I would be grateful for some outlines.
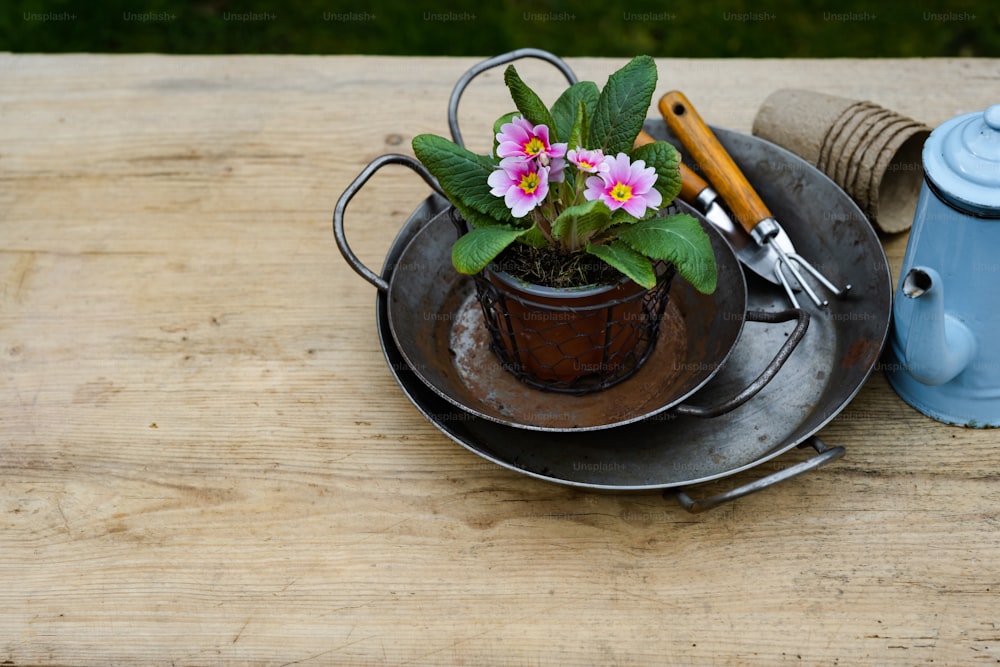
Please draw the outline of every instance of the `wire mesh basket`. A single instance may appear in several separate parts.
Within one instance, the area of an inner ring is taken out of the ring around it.
[[[505,369],[529,386],[553,392],[584,394],[608,388],[632,376],[649,356],[655,346],[675,270],[672,264],[659,263],[657,284],[649,290],[627,279],[615,285],[582,290],[561,290],[522,284],[508,274],[487,270],[476,276],[476,292],[490,336],[491,348]]]

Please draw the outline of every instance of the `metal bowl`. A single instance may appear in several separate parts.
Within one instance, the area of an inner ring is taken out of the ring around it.
[[[428,219],[401,249],[391,249],[400,255],[390,280],[371,281],[387,295],[389,327],[397,348],[416,375],[443,399],[474,416],[517,428],[542,431],[576,432],[614,428],[672,411],[709,417],[734,408],[750,398],[773,378],[804,334],[810,318],[801,310],[774,313],[746,312],[746,280],[734,252],[718,231],[695,211],[680,201],[674,205],[699,219],[712,244],[718,268],[718,287],[712,295],[701,294],[679,276],[672,281],[668,304],[661,321],[659,340],[643,366],[630,378],[602,391],[581,395],[550,393],[523,383],[505,368],[490,346],[490,338],[472,278],[458,273],[451,265],[451,247],[456,239],[456,223],[447,207]],[[754,334],[769,339],[774,359],[758,378],[732,393],[736,395],[708,409],[682,405],[719,372],[740,337],[745,321],[779,322],[794,318],[799,320],[794,330],[762,329]],[[371,274],[351,252],[343,229],[346,204],[381,164],[404,164],[421,173],[422,165],[405,156],[393,155],[376,159],[343,194],[335,220],[336,235],[344,256],[363,277]]]

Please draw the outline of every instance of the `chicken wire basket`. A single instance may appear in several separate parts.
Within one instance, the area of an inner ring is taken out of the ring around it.
[[[654,288],[646,289],[626,279],[615,285],[576,290],[564,290],[523,284],[503,272],[487,270],[475,276],[476,294],[490,338],[490,346],[504,368],[528,386],[547,391],[575,394],[583,394],[606,389],[631,377],[649,357],[656,343],[675,271],[672,264],[661,263],[658,267],[658,279]]]

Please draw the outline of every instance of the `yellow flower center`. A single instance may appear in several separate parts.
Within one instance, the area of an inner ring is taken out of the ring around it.
[[[614,200],[624,203],[631,199],[633,195],[631,186],[620,182],[613,186],[609,193]]]
[[[578,166],[583,170],[592,169],[596,166],[594,164],[584,160],[578,160]]]
[[[530,156],[534,156],[544,151],[545,147],[542,141],[537,137],[532,137],[523,147],[525,154]]]
[[[526,194],[530,195],[536,191],[540,184],[540,179],[537,172],[528,172],[522,176],[521,180],[518,187]]]

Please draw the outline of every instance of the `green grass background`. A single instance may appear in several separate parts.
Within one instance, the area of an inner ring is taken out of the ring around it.
[[[242,3],[219,0],[170,1],[166,0],[5,0],[0,11],[0,50],[20,52],[97,52],[367,54],[488,56],[526,46],[540,47],[563,56],[629,56],[640,53],[663,57],[877,57],[1000,56],[1000,3],[996,0],[923,0],[919,2],[801,1],[746,2],[738,0],[684,2],[637,0],[626,4],[561,0],[470,2],[387,0],[248,0]]]

